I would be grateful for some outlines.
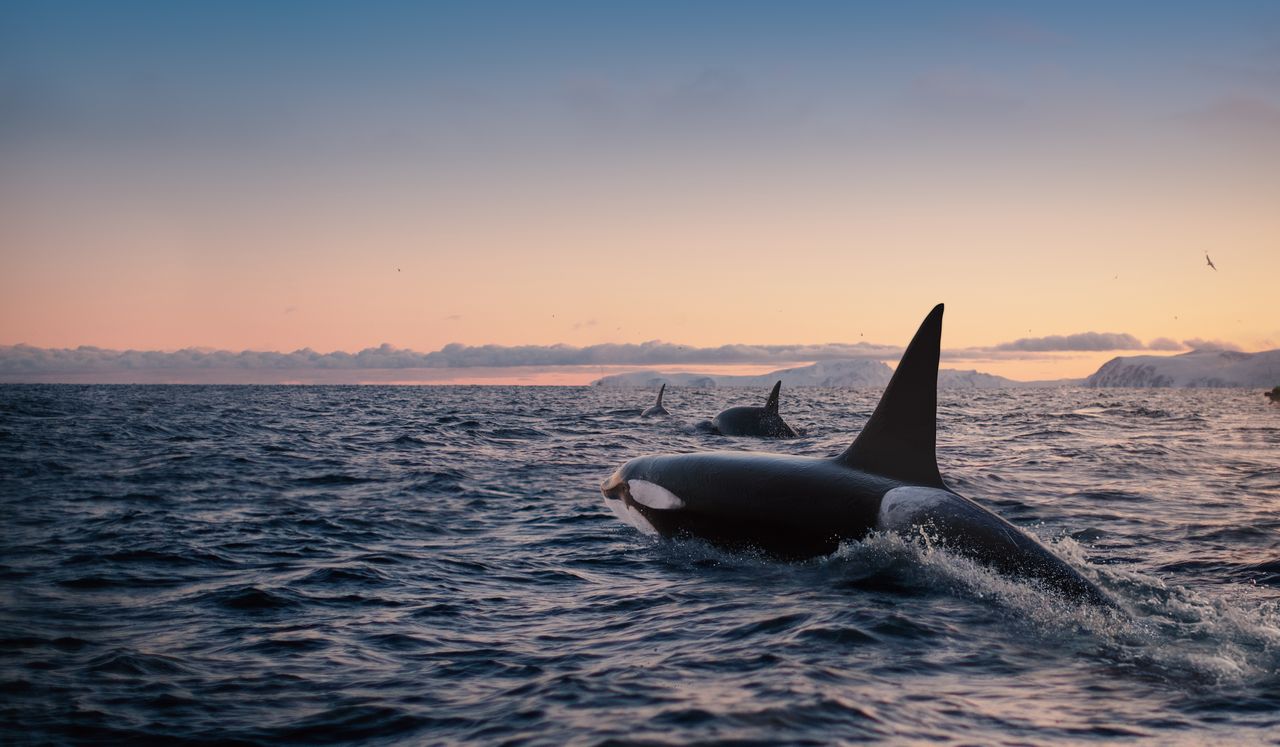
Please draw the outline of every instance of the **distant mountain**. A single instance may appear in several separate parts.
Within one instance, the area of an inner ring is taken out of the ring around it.
[[[1149,355],[1113,358],[1085,380],[1084,385],[1090,387],[1254,387],[1269,388],[1280,383],[1280,350],[1247,353],[1231,351],[1205,351],[1198,350],[1174,356],[1155,356]]]
[[[633,372],[608,376],[592,382],[594,386],[655,388],[663,384],[704,388],[729,387],[766,387],[781,379],[785,387],[882,388],[888,384],[894,370],[883,362],[863,359],[824,361],[809,365],[750,376],[691,373],[665,373],[650,371]],[[942,369],[939,373],[939,387],[980,389],[1056,385],[1078,385],[1080,380],[1066,380],[1051,382],[1021,382],[973,370],[965,371]]]
[[[593,382],[593,386],[618,387],[655,387],[665,383],[672,385],[705,388],[728,387],[755,387],[770,386],[780,379],[785,387],[884,387],[892,376],[892,369],[883,362],[863,359],[837,361],[824,361],[805,366],[780,370],[760,375],[719,375],[688,373],[665,373],[645,371],[611,375]]]
[[[938,375],[938,385],[940,389],[979,389],[1024,388],[1067,386],[1080,386],[1082,379],[1063,379],[1047,381],[1019,381],[974,370],[940,369]]]

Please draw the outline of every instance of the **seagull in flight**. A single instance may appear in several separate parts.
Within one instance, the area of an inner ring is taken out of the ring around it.
[[[1216,271],[1218,270],[1206,252],[1205,256],[1206,260],[1208,266]]]

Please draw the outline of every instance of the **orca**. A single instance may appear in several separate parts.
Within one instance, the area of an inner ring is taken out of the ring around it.
[[[650,417],[668,415],[668,411],[663,406],[663,396],[666,384],[661,385],[655,404],[646,409],[641,413],[641,417]]]
[[[849,448],[831,459],[750,452],[715,452],[646,456],[631,459],[601,483],[607,505],[624,520],[647,533],[670,537],[696,537],[728,550],[757,550],[782,559],[802,559],[833,553],[842,541],[862,539],[872,532],[923,533],[956,553],[1009,575],[1038,582],[1070,597],[1108,606],[1115,604],[1096,586],[1028,534],[951,489],[943,481],[936,462],[937,377],[943,304],[932,309],[911,341],[871,417]]]
[[[716,415],[711,422],[712,430],[722,435],[731,436],[753,436],[771,438],[794,438],[798,435],[779,415],[779,397],[781,380],[774,385],[764,407],[740,406],[727,409]]]

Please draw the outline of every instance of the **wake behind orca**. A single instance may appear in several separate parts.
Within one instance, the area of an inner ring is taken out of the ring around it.
[[[939,303],[923,321],[868,422],[849,448],[833,459],[744,452],[717,452],[639,457],[628,461],[601,484],[606,502],[619,516],[643,531],[669,537],[694,536],[729,549],[756,548],[783,558],[805,558],[834,552],[843,540],[860,540],[873,531],[926,532],[956,552],[1010,575],[1036,580],[1071,597],[1106,605],[1113,604],[1095,585],[1024,532],[945,486],[937,467],[935,449],[937,382],[943,305]]]

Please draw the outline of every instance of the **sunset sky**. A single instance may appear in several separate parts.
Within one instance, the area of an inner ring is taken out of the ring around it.
[[[684,346],[858,344],[902,347],[933,303],[947,303],[943,348],[959,351],[947,365],[1030,379],[1082,376],[1134,345],[1174,352],[1209,341],[1251,351],[1280,346],[1280,4],[1274,0],[1147,4],[751,2],[221,2],[7,2],[0,6],[0,346],[351,352],[382,345],[429,353],[448,345],[583,346],[660,340]],[[549,367],[492,378],[586,381],[596,375]],[[1089,350],[1055,353],[1093,331]]]

